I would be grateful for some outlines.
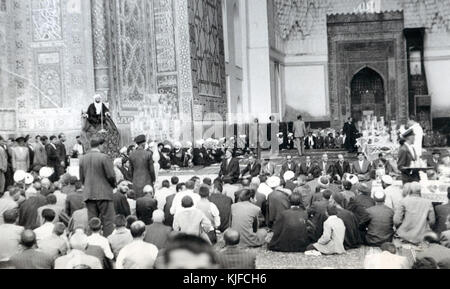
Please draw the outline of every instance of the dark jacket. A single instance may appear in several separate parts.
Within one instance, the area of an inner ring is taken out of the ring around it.
[[[74,212],[85,207],[83,192],[81,191],[79,192],[72,193],[68,195],[67,194],[66,202],[65,211],[68,216],[71,217],[73,213]]]
[[[57,149],[54,148],[52,144],[47,144],[45,148],[46,149],[47,157],[47,165],[50,167],[55,168],[55,171],[60,165],[61,161],[59,158]]]
[[[152,153],[141,148],[137,148],[130,156],[130,167],[132,174],[133,178],[132,182],[134,186],[134,189],[138,198],[143,196],[143,188],[147,185],[153,186],[154,182],[156,178],[155,173],[153,162]]]
[[[367,209],[370,219],[368,225],[368,229],[365,238],[367,244],[372,245],[379,246],[386,242],[391,242],[394,235],[394,224],[393,219],[394,215],[394,211],[388,207],[384,205],[377,205]]]
[[[23,227],[27,229],[33,230],[39,227],[40,225],[38,221],[39,220],[37,210],[41,207],[47,204],[46,198],[39,194],[37,196],[31,197],[23,202],[19,207],[19,218],[18,225]]]
[[[447,218],[450,214],[450,203],[446,203],[448,204],[439,205],[435,207],[436,222],[435,223],[434,227],[434,231],[439,234],[443,232],[443,231],[447,231],[447,228],[445,223]]]
[[[420,175],[419,177],[418,171],[414,171],[406,169],[404,169],[410,167],[412,162],[414,161],[414,157],[413,156],[409,150],[406,144],[405,144],[400,147],[398,154],[398,159],[397,164],[398,168],[402,174],[402,179],[404,183],[414,182],[415,181],[419,181],[420,179]]]
[[[113,201],[113,189],[116,185],[116,178],[112,162],[108,156],[96,150],[93,150],[81,157],[79,171],[80,169],[80,180],[84,186],[84,194],[85,200],[96,201],[94,200]]]
[[[154,223],[146,227],[146,233],[144,239],[145,242],[150,243],[156,246],[159,250],[164,249],[166,248],[167,242],[172,231],[172,228],[160,223]]]
[[[117,215],[122,215],[126,217],[130,216],[131,215],[131,211],[126,195],[120,192],[117,192],[113,194],[113,199],[115,211],[116,216]]]
[[[249,173],[252,178],[259,176],[259,175],[261,171],[261,164],[258,162],[256,162],[252,165],[249,163],[244,169],[241,174],[242,174],[243,177],[246,173]]]
[[[228,160],[223,160],[221,166],[219,174],[219,177],[229,177],[231,178],[233,183],[236,183],[239,179],[240,175],[240,171],[239,162],[236,158],[232,158],[229,164],[228,165]]]
[[[281,213],[290,208],[290,203],[288,194],[277,189],[268,195],[267,204],[268,204],[267,209],[267,213],[268,217],[267,218],[268,226],[271,227],[275,222]]]
[[[335,174],[339,175],[342,180],[343,175],[351,172],[350,164],[346,161],[344,161],[342,165],[341,165],[339,161],[337,161],[334,166],[335,170],[334,174]]]
[[[164,207],[164,214],[165,218],[164,223],[166,226],[172,227],[173,223],[174,217],[175,216],[170,213],[171,206],[172,208],[173,201],[176,195],[177,194],[173,194],[166,197],[166,203]]]
[[[298,208],[291,208],[281,213],[275,222],[272,229],[274,234],[268,246],[269,250],[283,252],[304,252],[310,243],[310,242],[307,230],[307,225],[308,215],[304,209]]]
[[[338,212],[337,217],[341,219],[344,223],[345,227],[345,233],[344,246],[346,250],[350,249],[357,248],[363,243],[361,233],[359,229],[359,224],[358,220],[355,215],[351,212],[347,210],[343,209],[339,209]]]
[[[218,229],[222,232],[229,228],[230,224],[231,214],[231,205],[233,204],[233,200],[229,197],[223,194],[211,194],[209,198],[210,202],[211,202],[216,205],[219,211],[219,215],[220,217],[221,223]]]
[[[88,122],[93,125],[96,126],[101,124],[102,117],[101,114],[99,114],[97,115],[96,109],[94,103],[92,103],[88,108],[87,115],[88,113]],[[105,114],[110,111],[109,110],[104,103],[103,105],[102,103],[102,108],[103,120],[104,122]]]
[[[153,211],[157,210],[157,202],[155,199],[148,195],[145,196],[137,199],[136,202],[136,215],[138,219],[142,221],[147,225],[153,224],[152,223],[152,219]]]
[[[318,163],[311,162],[310,166],[307,166],[306,162],[301,164],[300,164],[298,169],[297,170],[297,176],[300,175],[304,175],[309,176],[307,175],[312,174],[314,178],[315,178],[319,177],[321,173],[320,169],[317,164]]]

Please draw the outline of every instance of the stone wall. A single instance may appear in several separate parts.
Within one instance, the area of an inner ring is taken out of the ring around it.
[[[297,79],[298,83],[305,83],[309,80],[307,75],[294,75],[295,71],[302,69],[315,69],[322,68],[327,71],[330,64],[328,59],[327,26],[327,15],[338,14],[402,10],[404,14],[404,28],[425,27],[425,65],[430,95],[432,96],[433,116],[437,117],[450,116],[450,88],[441,77],[450,71],[450,6],[448,0],[305,0],[268,0],[273,2],[274,7],[272,24],[274,28],[271,33],[271,50],[274,55],[278,55],[285,67],[285,74],[290,83],[285,78],[286,93],[282,95],[282,102],[291,99],[303,103],[308,97],[291,84],[291,79]],[[310,109],[306,109],[306,114],[316,115],[321,113]],[[328,97],[328,88],[324,88],[324,91],[317,94]],[[330,83],[326,72],[321,83]],[[329,114],[326,118],[320,117],[324,120],[331,120]]]
[[[5,48],[1,50],[0,54],[2,73],[2,83],[0,99],[1,106],[0,117],[3,121],[0,130],[0,134],[33,134],[40,133],[51,134],[64,131],[70,138],[79,133],[81,110],[86,108],[90,101],[94,91],[93,76],[90,7],[89,1],[73,0],[2,0],[0,16],[3,22],[0,29],[0,40]]]
[[[191,48],[191,58],[194,101],[194,121],[201,121],[204,115],[212,112],[220,114],[226,120],[227,107],[225,69],[225,64],[222,9],[221,1],[213,0],[193,0],[188,2],[189,12],[189,21]]]

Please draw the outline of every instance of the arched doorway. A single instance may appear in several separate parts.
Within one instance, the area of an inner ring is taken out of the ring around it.
[[[379,73],[367,67],[359,71],[353,78],[351,82],[351,116],[357,121],[362,120],[363,114],[364,111],[373,112],[373,115],[379,117],[386,117],[386,113],[385,92],[383,79]]]

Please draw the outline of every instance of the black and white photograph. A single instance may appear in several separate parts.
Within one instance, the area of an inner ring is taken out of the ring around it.
[[[101,269],[105,270],[160,269],[152,278],[169,280],[175,288],[240,288],[275,288],[278,283],[271,272],[294,277],[299,269],[450,269],[450,0],[0,0],[0,269]]]

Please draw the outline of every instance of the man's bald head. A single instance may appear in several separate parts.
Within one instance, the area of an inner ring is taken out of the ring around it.
[[[21,243],[24,247],[28,248],[32,248],[36,243],[36,234],[31,230],[24,230],[21,235]]]
[[[224,234],[224,240],[227,246],[234,246],[239,244],[240,240],[240,233],[237,231],[232,229],[228,229]]]
[[[143,193],[152,195],[154,191],[152,186],[148,185],[146,185],[143,189]]]

